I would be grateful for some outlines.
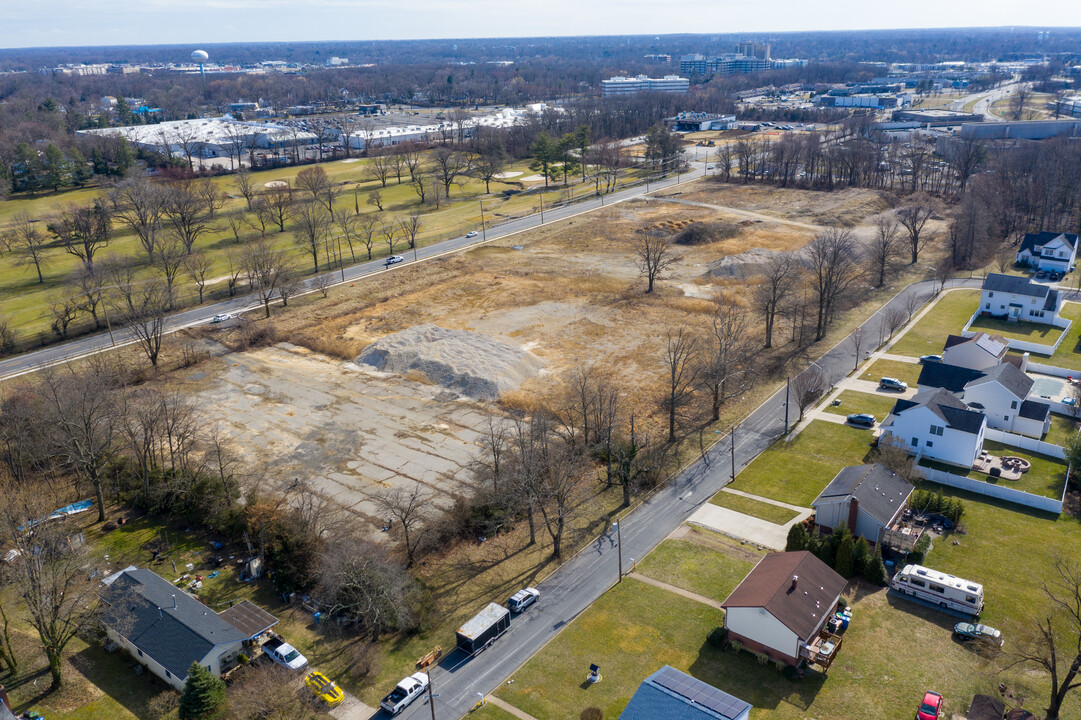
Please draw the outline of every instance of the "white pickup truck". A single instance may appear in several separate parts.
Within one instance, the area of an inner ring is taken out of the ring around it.
[[[381,700],[380,707],[393,716],[403,711],[407,706],[424,693],[430,683],[426,673],[415,673],[399,682],[395,688]]]
[[[291,670],[298,671],[304,669],[308,664],[308,660],[300,652],[280,638],[272,638],[263,645],[263,652],[276,663]]]

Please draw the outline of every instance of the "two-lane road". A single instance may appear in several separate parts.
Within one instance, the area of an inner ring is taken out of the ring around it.
[[[455,720],[465,715],[481,697],[495,691],[513,673],[617,581],[619,571],[614,533],[590,544],[538,585],[542,600],[512,620],[510,630],[487,650],[468,660],[460,652],[451,653],[432,671],[433,689],[440,695],[435,701],[435,717],[441,720]],[[620,521],[624,572],[628,572],[633,559],[643,558],[731,480],[731,436],[724,437],[706,456],[691,464]],[[737,474],[785,431],[785,392],[783,386],[746,418],[735,430],[735,453]],[[855,359],[852,343],[846,338],[816,362],[832,385],[852,371]],[[904,307],[913,293],[923,302],[931,296],[933,281],[921,281],[907,287],[864,323],[864,336],[877,338],[884,325],[883,311],[887,307]],[[417,720],[432,717],[426,700],[418,701],[401,716]],[[950,281],[947,287],[980,287],[980,279]],[[793,425],[798,418],[798,409],[794,405],[790,419]],[[642,668],[642,678],[655,668]],[[588,667],[582,667],[582,679],[588,674]],[[507,598],[490,598],[497,603]]]

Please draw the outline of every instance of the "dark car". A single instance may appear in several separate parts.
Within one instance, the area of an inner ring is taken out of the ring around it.
[[[961,622],[955,625],[953,631],[954,636],[960,640],[973,641],[995,647],[1001,647],[1003,643],[1003,639],[1001,631],[986,625]]]
[[[847,416],[847,421],[852,424],[866,427],[873,428],[876,422],[875,416],[867,413],[855,413]]]
[[[880,377],[879,388],[886,390],[890,390],[903,392],[908,389],[908,384],[905,382],[893,377]]]

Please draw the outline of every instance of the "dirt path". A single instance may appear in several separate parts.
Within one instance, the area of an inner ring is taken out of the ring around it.
[[[756,221],[776,223],[818,232],[825,230],[825,226],[785,219],[752,211],[732,207],[679,199],[668,197],[650,196],[653,200],[711,209]]]

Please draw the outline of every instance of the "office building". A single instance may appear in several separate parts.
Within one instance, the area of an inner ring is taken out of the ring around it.
[[[661,78],[649,78],[643,74],[633,78],[623,77],[614,77],[601,82],[604,97],[632,95],[647,92],[676,93],[686,93],[689,89],[689,79],[674,75],[667,75]]]

